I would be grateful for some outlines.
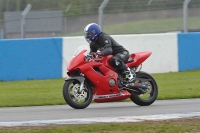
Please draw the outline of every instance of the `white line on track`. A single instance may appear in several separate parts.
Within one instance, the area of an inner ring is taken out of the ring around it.
[[[88,118],[72,119],[68,119],[50,120],[39,120],[31,121],[13,122],[0,122],[0,126],[40,126],[49,125],[66,124],[89,124],[102,123],[119,122],[139,122],[147,120],[160,120],[173,119],[180,118],[191,117],[200,116],[200,112],[193,112],[189,113],[171,114],[147,115],[148,116],[130,116],[112,117],[100,117]]]

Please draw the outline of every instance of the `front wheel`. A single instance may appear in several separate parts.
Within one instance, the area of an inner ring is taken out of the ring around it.
[[[80,81],[79,81],[75,79],[73,79],[65,81],[63,88],[63,96],[68,105],[69,105],[73,108],[78,109],[83,109],[87,107],[91,103],[92,99],[93,96],[91,87],[88,86],[87,83],[84,83],[83,90],[80,92],[78,91],[81,85]]]
[[[130,99],[136,104],[142,106],[146,106],[150,105],[156,100],[158,93],[158,89],[157,84],[153,77],[147,73],[141,71],[136,73],[136,78],[141,79],[145,79],[147,80],[141,83],[144,84],[147,88],[146,93],[142,94],[136,93],[138,92],[130,91],[131,95]],[[142,81],[137,81],[136,79],[136,83]]]

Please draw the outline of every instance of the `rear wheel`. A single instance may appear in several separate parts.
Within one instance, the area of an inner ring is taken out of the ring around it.
[[[136,73],[136,78],[143,79],[146,79],[146,81],[144,80],[144,82],[141,82],[141,80],[136,80],[135,83],[141,83],[147,87],[147,88],[143,94],[132,91],[130,91],[131,95],[130,99],[136,104],[142,106],[146,106],[150,105],[156,100],[158,93],[158,89],[157,84],[153,77],[147,73],[143,72],[142,73],[141,71]]]
[[[84,82],[83,90],[80,92],[78,91],[81,85],[80,81],[79,81],[75,79],[73,79],[65,81],[63,88],[63,96],[68,105],[69,105],[74,108],[77,109],[82,109],[86,108],[90,104],[92,100],[92,96],[93,96],[91,87],[90,87],[85,83]]]

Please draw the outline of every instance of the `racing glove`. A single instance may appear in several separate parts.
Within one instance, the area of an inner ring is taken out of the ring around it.
[[[103,52],[99,51],[101,52],[96,52],[96,56],[97,55],[101,57],[104,55]]]

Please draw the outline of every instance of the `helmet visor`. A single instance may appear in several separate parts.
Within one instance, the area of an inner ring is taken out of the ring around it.
[[[86,32],[84,35],[86,39],[90,39],[93,35],[90,31],[90,33]]]
[[[93,34],[85,32],[84,35],[85,38],[88,43],[90,44],[91,42],[90,37],[91,39],[92,35]]]
[[[92,32],[86,32],[85,30],[84,35],[87,40],[88,39],[92,38],[95,34],[95,30],[90,31]]]

